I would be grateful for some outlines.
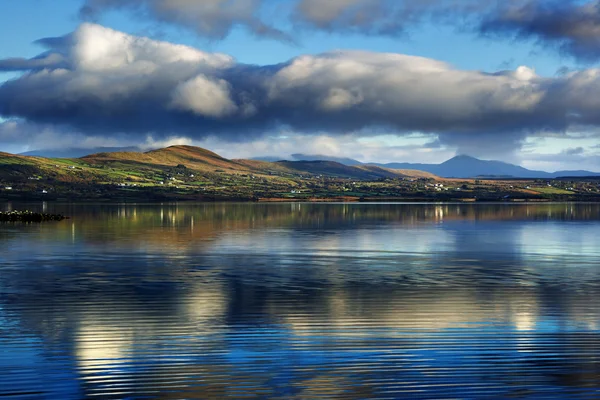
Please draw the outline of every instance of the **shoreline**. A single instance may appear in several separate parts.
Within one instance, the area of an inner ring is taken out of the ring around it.
[[[250,199],[246,198],[168,198],[161,199],[141,198],[79,198],[75,197],[67,198],[36,198],[26,197],[0,198],[0,203],[8,203],[37,204],[41,202],[69,204],[69,203],[112,204],[135,203],[150,204],[173,203],[278,203],[360,203],[364,204],[389,203],[414,203],[437,204],[441,203],[454,204],[483,204],[487,203],[510,204],[570,203],[600,203],[600,197],[572,199],[564,198],[518,198],[510,199],[488,198],[430,198],[408,197],[361,197],[344,196],[338,197],[292,198],[279,197]]]

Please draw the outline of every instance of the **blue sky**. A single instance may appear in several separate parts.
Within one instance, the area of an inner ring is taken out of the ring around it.
[[[354,25],[344,18],[361,4],[376,5],[389,12],[401,12],[388,0],[341,0],[353,6],[322,25],[327,10],[312,9],[301,17],[288,17],[302,1],[311,6],[311,0],[235,0],[242,4],[260,4],[253,15],[271,29],[286,35],[284,40],[260,33],[246,14],[224,12],[225,28],[217,33],[213,30],[221,15],[210,15],[209,26],[197,26],[185,16],[198,11],[191,0],[141,0],[147,8],[133,12],[127,7],[130,0],[114,1],[122,7],[112,7],[107,0],[25,0],[15,1],[3,0],[0,22],[0,82],[11,80],[14,84],[10,88],[0,83],[0,150],[18,152],[47,147],[85,147],[131,145],[154,146],[176,143],[189,143],[208,147],[228,157],[248,157],[262,155],[284,156],[298,152],[354,157],[362,161],[389,161],[440,162],[458,153],[469,153],[482,158],[498,158],[545,170],[588,168],[600,171],[600,144],[595,119],[587,118],[584,126],[563,120],[551,123],[540,122],[544,115],[553,115],[545,111],[533,123],[497,128],[479,122],[488,115],[478,117],[471,128],[463,118],[458,123],[430,125],[426,120],[404,123],[415,112],[404,99],[377,113],[391,113],[380,121],[371,113],[355,124],[338,124],[341,113],[311,113],[306,116],[322,123],[307,124],[271,114],[276,110],[267,109],[269,123],[258,122],[251,135],[241,133],[242,122],[231,124],[229,114],[211,115],[208,123],[203,119],[184,119],[198,126],[173,124],[161,132],[142,126],[131,128],[131,122],[91,126],[68,114],[64,118],[40,117],[40,107],[51,107],[50,103],[40,104],[15,112],[14,94],[7,89],[19,88],[19,96],[32,96],[32,85],[25,85],[24,74],[39,74],[39,68],[2,68],[2,60],[36,57],[45,51],[36,41],[43,38],[60,37],[75,31],[87,22],[136,37],[147,37],[172,44],[182,44],[210,53],[223,53],[234,58],[234,65],[266,66],[274,70],[280,65],[301,56],[312,55],[311,62],[322,61],[321,54],[337,50],[363,50],[371,54],[394,53],[425,58],[428,63],[445,62],[452,73],[469,74],[468,82],[479,81],[489,75],[526,66],[535,73],[537,79],[548,79],[548,87],[567,72],[593,70],[597,62],[596,50],[579,37],[573,38],[567,30],[564,41],[557,42],[550,23],[534,32],[525,31],[508,12],[504,13],[485,29],[472,30],[473,21],[489,20],[490,10],[458,14],[469,21],[463,23],[449,23],[444,19],[429,17],[402,27],[402,33],[381,32],[374,27],[390,22],[380,15]],[[590,1],[567,2],[571,9],[559,10],[563,16],[570,12],[577,18],[582,14],[579,10]],[[352,102],[352,107],[363,107],[363,103],[380,101],[376,94],[368,100],[362,91]],[[339,89],[340,83],[323,82],[323,87],[311,88],[311,93],[318,89],[330,94]],[[423,84],[430,97],[418,105],[438,102],[433,84]],[[336,62],[356,64],[358,56],[354,53],[343,54]],[[393,115],[397,104],[409,105],[408,117]],[[546,23],[553,15],[546,9],[533,15]],[[95,9],[93,15],[82,18],[81,11],[85,5]],[[498,92],[519,84],[508,82],[496,85]],[[442,116],[434,108],[430,114],[431,120],[453,118]],[[225,86],[229,92],[236,92],[235,84],[227,78]],[[181,4],[180,8],[163,13],[165,4],[171,7],[173,3]],[[229,106],[241,111],[238,97]],[[455,107],[452,96],[447,95],[448,107]],[[394,96],[402,96],[406,89],[402,85]],[[354,86],[342,92],[343,96],[355,90]],[[359,114],[348,108],[349,117]],[[571,110],[571,103],[560,107]],[[576,109],[589,110],[587,104]],[[423,74],[417,74],[414,80],[422,79]],[[494,114],[489,119],[504,119]]]

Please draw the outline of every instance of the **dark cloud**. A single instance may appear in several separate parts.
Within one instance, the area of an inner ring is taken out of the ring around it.
[[[432,21],[446,23],[462,27],[475,16],[489,8],[484,2],[476,0],[334,0],[330,1],[312,0],[297,0],[291,17],[296,23],[310,28],[335,32],[354,33],[372,35],[395,36],[403,35],[417,24]]]
[[[503,37],[507,35],[519,38],[534,39],[545,45],[558,47],[564,54],[568,54],[585,61],[597,61],[600,57],[600,1],[549,0],[551,1],[509,1],[483,18],[479,28],[482,33],[493,33]]]
[[[568,155],[580,155],[584,153],[585,153],[585,149],[582,147],[578,147],[574,148],[568,148],[562,151],[563,154]]]
[[[258,36],[287,41],[292,41],[290,36],[262,19],[259,13],[265,0],[126,0],[87,0],[80,10],[81,17],[86,20],[94,20],[105,11],[114,9],[131,11],[142,17],[180,26],[190,29],[203,36],[220,39],[226,36],[237,26],[243,27]]]
[[[235,27],[241,27],[258,36],[291,42],[296,42],[298,33],[287,30],[290,26],[312,30],[382,36],[403,36],[420,24],[429,23],[440,24],[498,39],[532,39],[546,47],[557,47],[564,53],[584,61],[595,61],[600,59],[600,0],[509,0],[499,1],[461,0],[294,0],[287,2],[264,0],[86,0],[80,11],[81,16],[87,20],[95,20],[105,12],[111,10],[127,10],[140,17],[190,29],[203,36],[211,38],[225,38]]]
[[[584,61],[597,61],[600,57],[600,0],[506,0],[498,2],[465,0],[338,0],[327,2],[319,0],[298,0],[293,17],[315,29],[339,32],[349,32],[372,35],[395,35],[402,34],[419,23],[428,22],[440,23],[455,27],[463,31],[471,30],[489,37],[517,39],[533,39],[545,47],[556,47],[563,53]]]
[[[289,22],[310,29],[341,32],[351,32],[370,35],[398,36],[404,34],[407,28],[413,25],[433,18],[437,21],[454,21],[458,18],[460,23],[474,14],[488,8],[478,0],[291,0],[284,3],[273,0],[86,0],[79,13],[84,20],[95,21],[105,12],[111,10],[123,10],[132,12],[141,18],[155,20],[191,29],[203,36],[214,38],[224,38],[236,27],[242,27],[258,36],[267,37],[279,40],[294,41],[294,35],[277,26],[289,27]]]
[[[403,2],[352,0],[337,0],[326,2],[315,0],[302,0],[297,3],[292,17],[298,23],[313,28],[328,31],[361,33],[371,35],[403,35],[412,13],[413,18],[420,16],[421,12],[410,12],[410,7],[406,7],[413,2]]]
[[[17,58],[12,58],[0,60],[0,72],[15,71],[26,71],[38,69],[42,69],[48,67],[55,67],[61,65],[66,68],[66,61],[62,55],[57,53],[47,53],[31,59]]]
[[[529,132],[517,129],[502,132],[486,131],[479,132],[478,134],[458,132],[452,132],[445,134],[439,136],[439,141],[442,146],[456,147],[459,153],[474,156],[484,156],[490,158],[502,158],[514,155],[517,151],[521,149]]]
[[[471,31],[500,39],[532,39],[545,47],[556,47],[564,54],[583,61],[597,61],[600,57],[600,0],[506,0],[497,2],[493,1],[455,0],[338,0],[327,2],[319,0],[298,0],[293,18],[312,28],[329,31],[392,36],[402,34],[421,23],[431,22],[455,27],[462,31]]]
[[[517,149],[528,135],[545,131],[562,132],[572,124],[580,126],[600,126],[600,100],[594,95],[600,91],[600,70],[585,70],[554,78],[541,78],[526,66],[493,74],[459,70],[436,60],[399,54],[352,51],[343,51],[297,57],[285,63],[268,66],[241,65],[227,55],[205,52],[189,47],[132,36],[93,24],[83,24],[77,31],[64,37],[45,41],[50,50],[42,57],[46,60],[41,70],[37,59],[21,61],[14,70],[30,69],[27,73],[0,86],[0,116],[21,118],[32,123],[62,126],[91,135],[125,135],[142,138],[151,133],[157,140],[176,135],[198,139],[212,135],[231,141],[243,141],[283,127],[295,132],[310,134],[325,132],[335,135],[362,132],[405,134],[419,132],[438,135],[440,144],[467,149],[470,154],[495,154]],[[6,60],[0,60],[0,65],[10,65]]]

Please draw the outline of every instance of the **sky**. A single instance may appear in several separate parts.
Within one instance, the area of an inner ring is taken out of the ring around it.
[[[0,0],[0,151],[16,153],[40,149],[136,146],[147,149],[176,144],[200,145],[229,158],[273,156],[284,158],[296,153],[350,157],[365,162],[410,162],[439,163],[459,154],[506,161],[545,171],[584,169],[600,172],[600,0],[507,0],[503,1],[447,0]]]

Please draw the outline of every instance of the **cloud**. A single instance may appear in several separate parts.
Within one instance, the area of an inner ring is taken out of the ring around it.
[[[313,28],[328,31],[363,33],[373,35],[396,35],[404,33],[405,25],[408,21],[405,14],[405,3],[411,2],[397,2],[365,0],[336,0],[325,2],[317,0],[304,0],[297,3],[293,17],[297,22]]]
[[[81,16],[87,20],[94,20],[109,10],[127,10],[142,18],[187,28],[204,37],[223,39],[237,27],[241,27],[257,36],[290,42],[299,40],[299,29],[349,34],[396,37],[408,35],[415,27],[430,23],[453,27],[461,31],[498,39],[532,39],[545,47],[556,47],[563,53],[584,61],[597,61],[600,57],[600,0],[507,0],[501,1],[459,0],[292,0],[285,2],[265,0],[86,0],[80,11]]]
[[[435,163],[449,159],[455,155],[454,150],[440,147],[432,148],[430,144],[420,145],[415,142],[404,145],[390,145],[386,137],[375,137],[365,138],[358,135],[349,135],[341,137],[323,134],[311,135],[288,132],[284,135],[270,135],[256,138],[244,143],[233,144],[217,137],[209,137],[193,142],[194,145],[210,149],[228,158],[250,158],[260,156],[270,156],[280,159],[294,159],[293,154],[300,153],[310,155],[316,154],[357,159],[364,162],[396,162],[400,161],[413,162]],[[420,140],[420,142],[427,140],[428,136]]]
[[[16,153],[42,149],[47,150],[62,150],[72,147],[97,150],[103,147],[137,147],[145,151],[175,145],[192,145],[210,149],[227,158],[249,158],[261,156],[274,156],[280,159],[293,159],[292,154],[296,153],[325,155],[354,158],[366,162],[437,162],[451,158],[454,154],[454,150],[440,146],[435,139],[428,135],[412,139],[412,143],[401,145],[390,145],[390,137],[376,137],[364,138],[359,135],[333,136],[325,134],[300,134],[291,132],[275,135],[267,135],[250,139],[244,142],[233,143],[226,138],[211,136],[195,139],[179,136],[156,138],[151,135],[136,138],[125,135],[106,136],[101,134],[90,135],[51,125],[41,125],[21,120],[8,120],[0,123],[0,135],[1,151]]]
[[[298,0],[293,18],[314,29],[334,32],[392,36],[402,35],[419,24],[431,22],[455,27],[463,31],[470,31],[499,39],[533,39],[543,46],[558,48],[562,53],[583,61],[597,61],[600,57],[600,0],[507,0],[499,2],[463,0],[337,0],[326,2],[319,0]]]
[[[121,146],[121,139],[116,136],[90,135],[74,131],[62,126],[55,126],[48,124],[38,124],[20,120],[11,119],[0,122],[0,143],[2,144],[1,151],[15,152],[15,153],[38,149],[58,149],[68,147],[75,147],[88,148],[108,146]]]
[[[257,36],[268,37],[279,40],[289,41],[292,39],[288,35],[262,19],[260,13],[264,0],[128,0],[87,0],[80,10],[80,15],[85,19],[92,20],[108,10],[115,9],[132,11],[140,16],[175,25],[184,27],[192,30],[203,36],[220,39],[226,36],[237,26],[243,27]]]
[[[562,153],[562,154],[569,155],[583,155],[581,154],[585,153],[585,149],[582,147],[577,147],[575,148],[568,148],[563,150]]]
[[[281,64],[262,66],[240,64],[227,55],[205,52],[190,47],[133,36],[94,24],[84,23],[73,33],[60,38],[45,39],[44,68],[35,59],[22,61],[12,70],[26,70],[24,75],[0,85],[0,116],[24,119],[30,123],[65,127],[83,134],[143,138],[150,134],[158,140],[176,135],[196,140],[214,135],[229,141],[245,141],[284,129],[304,134],[328,134],[333,135],[394,133],[400,135],[416,132],[438,135],[440,144],[457,147],[477,156],[517,150],[526,136],[543,132],[563,132],[572,125],[596,127],[600,125],[600,101],[595,94],[600,91],[600,70],[593,69],[571,72],[559,77],[543,78],[527,67],[493,73],[460,70],[437,60],[400,54],[357,51],[342,51],[300,56]],[[0,60],[0,65],[10,65],[6,60]]]
[[[190,29],[202,36],[221,39],[227,36],[236,27],[244,28],[257,36],[291,42],[295,42],[295,34],[278,27],[293,25],[310,29],[342,33],[355,33],[371,35],[397,36],[405,34],[407,28],[424,21],[432,19],[449,22],[456,16],[463,20],[477,11],[487,9],[477,0],[338,0],[291,0],[284,3],[270,0],[86,0],[80,10],[81,17],[88,21],[95,21],[104,13],[111,10],[122,10],[132,12],[140,18],[153,20]]]
[[[399,36],[406,35],[411,28],[421,23],[431,22],[451,24],[462,27],[467,20],[490,8],[483,2],[475,0],[332,0],[325,2],[318,0],[297,0],[291,17],[298,25],[314,29],[332,32],[362,34],[376,36]]]
[[[588,146],[566,147],[561,149],[555,146],[540,147],[537,151],[528,151],[521,153],[526,160],[532,161],[545,162],[549,164],[553,162],[565,164],[570,164],[574,167],[577,163],[586,164],[595,163],[596,165],[595,170],[600,171],[600,153],[597,152],[595,146]],[[580,166],[573,169],[582,169]]]
[[[36,69],[44,69],[42,68],[61,66],[66,67],[65,60],[61,54],[53,53],[47,53],[31,59],[17,58],[12,58],[0,60],[0,72],[15,71],[24,71]]]
[[[545,45],[558,47],[564,54],[568,54],[585,61],[597,61],[600,57],[600,1],[550,0],[552,1],[510,1],[485,17],[480,25],[480,31],[484,33],[492,33],[502,36],[511,35],[517,38],[534,39]]]
[[[528,168],[536,168],[549,171],[553,171],[558,169],[563,170],[586,170],[596,172],[600,172],[600,154],[592,152],[587,152],[583,149],[579,148],[572,148],[563,150],[557,153],[528,153],[522,163]]]
[[[0,151],[16,153],[42,149],[49,150],[63,150],[67,148],[73,148],[92,149],[106,147],[137,147],[143,150],[148,150],[175,145],[194,145],[193,140],[185,137],[171,136],[156,139],[150,135],[143,137],[131,137],[124,134],[116,135],[90,134],[73,130],[67,127],[48,124],[39,124],[17,119],[11,119],[0,122]]]
[[[186,111],[190,111],[198,115],[202,116],[219,118],[236,113],[238,108],[231,99],[229,85],[226,81],[221,79],[215,80],[209,78],[202,74],[201,74],[176,86],[173,93],[171,105],[176,108]]]

